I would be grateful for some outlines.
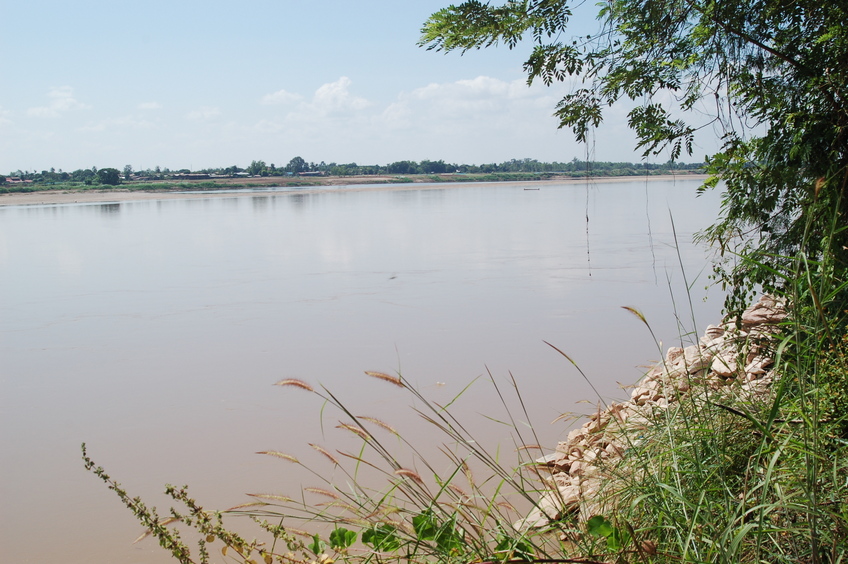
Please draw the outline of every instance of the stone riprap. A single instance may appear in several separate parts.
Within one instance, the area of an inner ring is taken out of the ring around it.
[[[610,487],[611,471],[625,456],[629,443],[650,425],[659,410],[665,409],[695,388],[709,394],[733,386],[737,395],[754,397],[769,393],[774,377],[770,351],[780,323],[787,316],[785,305],[774,297],[766,295],[742,314],[740,327],[734,320],[726,320],[719,326],[710,325],[697,344],[683,348],[675,347],[669,348],[663,361],[656,364],[636,385],[627,401],[609,404],[588,417],[587,421],[569,433],[566,439],[558,444],[555,452],[536,461],[551,475],[546,481],[549,488],[541,497],[535,509],[515,526],[521,529],[541,527],[567,516],[584,521],[593,515],[601,513],[599,492],[602,486]]]

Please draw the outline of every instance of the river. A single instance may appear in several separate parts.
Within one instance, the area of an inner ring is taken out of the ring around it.
[[[83,469],[78,446],[86,441],[91,455],[130,491],[162,504],[162,485],[188,483],[199,500],[217,508],[244,502],[244,492],[296,490],[303,478],[255,451],[274,449],[306,455],[308,442],[333,443],[338,416],[321,415],[321,403],[304,392],[272,386],[278,379],[297,378],[329,388],[363,411],[403,428],[415,416],[402,392],[362,374],[364,370],[398,371],[436,401],[448,401],[477,376],[483,375],[456,405],[489,442],[508,441],[508,431],[479,415],[498,411],[498,399],[486,377],[504,386],[513,374],[544,445],[551,447],[568,431],[568,423],[549,424],[563,412],[592,409],[578,400],[595,398],[591,386],[545,340],[570,354],[605,398],[625,397],[617,383],[631,384],[660,352],[643,324],[620,306],[638,307],[666,347],[718,320],[723,294],[709,283],[708,252],[692,243],[692,234],[712,222],[720,206],[717,192],[696,197],[697,180],[682,178],[563,184],[436,185],[418,189],[259,193],[224,197],[83,204],[0,207],[0,500],[0,560],[7,562],[168,562],[153,540],[131,544],[140,528],[111,492]]]

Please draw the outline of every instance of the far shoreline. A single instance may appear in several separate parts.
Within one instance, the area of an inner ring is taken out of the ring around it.
[[[348,178],[331,177],[323,179],[320,184],[287,187],[272,183],[260,186],[241,187],[237,185],[222,186],[218,188],[200,188],[196,191],[186,190],[131,190],[119,188],[104,190],[45,190],[33,192],[20,192],[0,194],[0,207],[77,204],[210,198],[237,197],[264,195],[298,195],[324,193],[430,190],[441,190],[476,186],[511,185],[526,185],[534,188],[553,185],[577,185],[642,181],[707,180],[708,174],[682,174],[677,175],[623,176],[608,177],[556,178],[540,180],[516,180],[461,182],[419,182],[401,183],[387,182],[384,177],[359,177],[355,180]],[[272,188],[287,188],[287,190],[273,191]]]

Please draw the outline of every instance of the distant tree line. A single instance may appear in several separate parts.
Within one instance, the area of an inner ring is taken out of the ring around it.
[[[469,174],[516,173],[548,173],[572,176],[624,176],[681,172],[697,172],[703,169],[705,163],[682,163],[671,161],[662,163],[597,162],[580,160],[575,158],[568,162],[542,162],[535,159],[514,159],[498,163],[476,165],[447,163],[443,160],[398,161],[385,165],[360,165],[356,163],[310,162],[298,156],[291,159],[287,165],[278,167],[261,160],[253,160],[245,169],[236,165],[222,168],[210,168],[193,171],[186,169],[172,170],[157,166],[152,169],[134,170],[130,164],[120,169],[95,167],[66,172],[52,168],[38,172],[17,170],[7,175],[10,181],[27,181],[38,184],[77,183],[87,185],[117,185],[123,182],[137,182],[166,180],[193,175],[207,175],[211,177],[265,176],[286,176],[308,174],[340,176]],[[0,184],[8,179],[0,174]]]

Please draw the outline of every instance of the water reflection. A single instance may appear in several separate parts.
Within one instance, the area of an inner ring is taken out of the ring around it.
[[[108,217],[117,217],[121,210],[121,203],[107,203],[98,205],[101,215]]]
[[[254,210],[260,212],[267,211],[269,204],[272,200],[269,196],[252,196],[251,200]]]

